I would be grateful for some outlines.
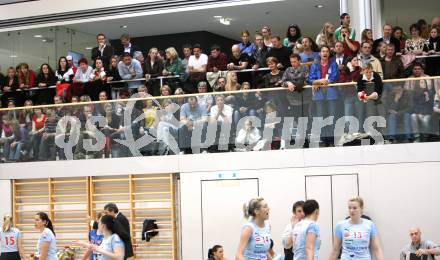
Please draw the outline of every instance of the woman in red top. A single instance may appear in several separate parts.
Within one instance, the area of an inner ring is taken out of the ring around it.
[[[35,160],[38,159],[38,155],[39,149],[40,144],[44,128],[44,125],[46,121],[46,116],[42,111],[41,109],[37,108],[34,109],[34,114],[32,118],[32,129],[30,133],[31,139],[31,143],[32,147],[33,155],[32,155]]]
[[[29,70],[29,67],[27,63],[20,63],[18,67],[18,78],[19,82],[18,84],[20,89],[26,89],[35,87],[35,82],[36,78],[35,73],[31,70]]]

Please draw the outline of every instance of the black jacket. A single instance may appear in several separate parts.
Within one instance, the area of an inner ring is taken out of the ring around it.
[[[125,243],[125,252],[124,259],[134,256],[133,247],[132,248],[131,238],[130,227],[128,219],[127,219],[120,211],[116,217],[116,221],[122,226],[123,231],[127,232],[127,233],[129,237],[130,238],[128,243]]]
[[[155,224],[156,220],[154,219],[145,219],[143,223],[142,234],[142,240],[144,240],[148,242],[150,241],[150,239],[158,234],[158,231],[154,231],[158,229],[158,227],[156,223]]]
[[[100,58],[104,61],[103,62],[105,68],[108,68],[110,61],[111,58],[114,54],[114,50],[112,46],[108,45],[106,45],[101,56],[101,52],[99,51],[99,47],[95,47],[92,49],[91,56],[93,61],[94,61],[98,58]]]
[[[131,45],[130,54],[133,58],[135,52],[137,51],[141,51],[140,47],[137,47],[139,46],[133,44],[132,42]],[[124,48],[121,44],[120,47],[119,46],[116,52],[116,55],[120,55],[119,56],[123,54],[124,52]]]
[[[401,51],[400,48],[400,41],[397,39],[393,37],[390,38],[390,43],[392,43],[395,47],[395,51],[396,53]],[[373,43],[372,49],[372,53],[373,55],[378,53],[377,50],[378,45],[379,47],[380,42],[384,41],[383,40],[383,38],[378,38],[380,39],[376,39]]]

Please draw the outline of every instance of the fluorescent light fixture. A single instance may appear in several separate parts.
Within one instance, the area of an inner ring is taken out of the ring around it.
[[[320,4],[314,6],[317,8],[323,8],[324,6]]]
[[[10,58],[17,58],[19,56],[15,55],[10,55]]]
[[[214,19],[221,19],[223,17],[221,16],[217,15],[212,17],[216,18]]]
[[[43,42],[47,42],[47,39],[42,39]]]
[[[92,47],[85,47],[86,50],[92,50],[94,48]]]
[[[231,24],[231,19],[229,18],[220,18],[219,22],[224,25],[228,25],[227,26]]]
[[[35,35],[32,37],[38,38],[42,38],[44,36],[37,34],[39,35]]]
[[[121,29],[125,29],[129,26],[125,25],[121,25],[120,27]]]

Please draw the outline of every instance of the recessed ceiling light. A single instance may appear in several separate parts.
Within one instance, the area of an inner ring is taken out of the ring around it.
[[[129,26],[125,25],[120,26],[121,29],[125,29]]]
[[[231,19],[229,18],[222,18],[218,21],[222,24],[224,25],[228,25],[227,26],[231,24]]]
[[[44,36],[40,35],[35,35],[32,37],[38,38],[42,38]]]
[[[221,16],[217,15],[212,17],[216,18],[214,19],[221,19],[223,17]]]
[[[17,58],[19,56],[15,55],[10,55],[10,58]]]
[[[47,42],[47,39],[42,39],[43,42]]]
[[[320,4],[314,6],[317,8],[323,8],[324,6]]]
[[[85,47],[86,50],[90,50],[94,48],[92,47]]]

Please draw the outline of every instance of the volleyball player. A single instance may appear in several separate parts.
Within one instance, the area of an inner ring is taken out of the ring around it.
[[[364,206],[363,200],[359,197],[354,197],[348,201],[349,218],[338,223],[335,229],[335,236],[333,244],[333,248],[329,260],[336,260],[338,256],[340,248],[342,247],[342,251],[341,260],[371,260],[372,258],[370,251],[374,254],[376,260],[380,260],[384,259],[382,250],[380,246],[379,238],[375,224],[370,220],[362,218],[362,213]]]
[[[3,219],[3,223],[2,228],[0,231],[0,240],[1,244],[0,249],[0,260],[16,260],[25,259],[24,251],[22,241],[22,235],[19,229],[13,227],[12,218],[10,215],[5,215]]]
[[[271,240],[270,228],[267,222],[269,215],[269,208],[267,202],[262,198],[255,198],[250,200],[248,204],[244,206],[244,217],[249,220],[243,227],[238,248],[236,254],[236,260],[265,260],[269,259],[268,252],[270,248]]]
[[[37,243],[37,250],[36,257],[40,260],[58,260],[57,253],[56,241],[54,229],[52,223],[47,214],[43,212],[40,212],[35,215],[34,221],[35,219],[35,227],[37,231],[41,232],[40,236]]]
[[[296,224],[292,232],[292,237],[294,248],[294,260],[318,260],[318,253],[321,243],[320,231],[319,227],[316,222],[319,216],[319,203],[315,200],[306,200],[303,207],[305,218]]]

